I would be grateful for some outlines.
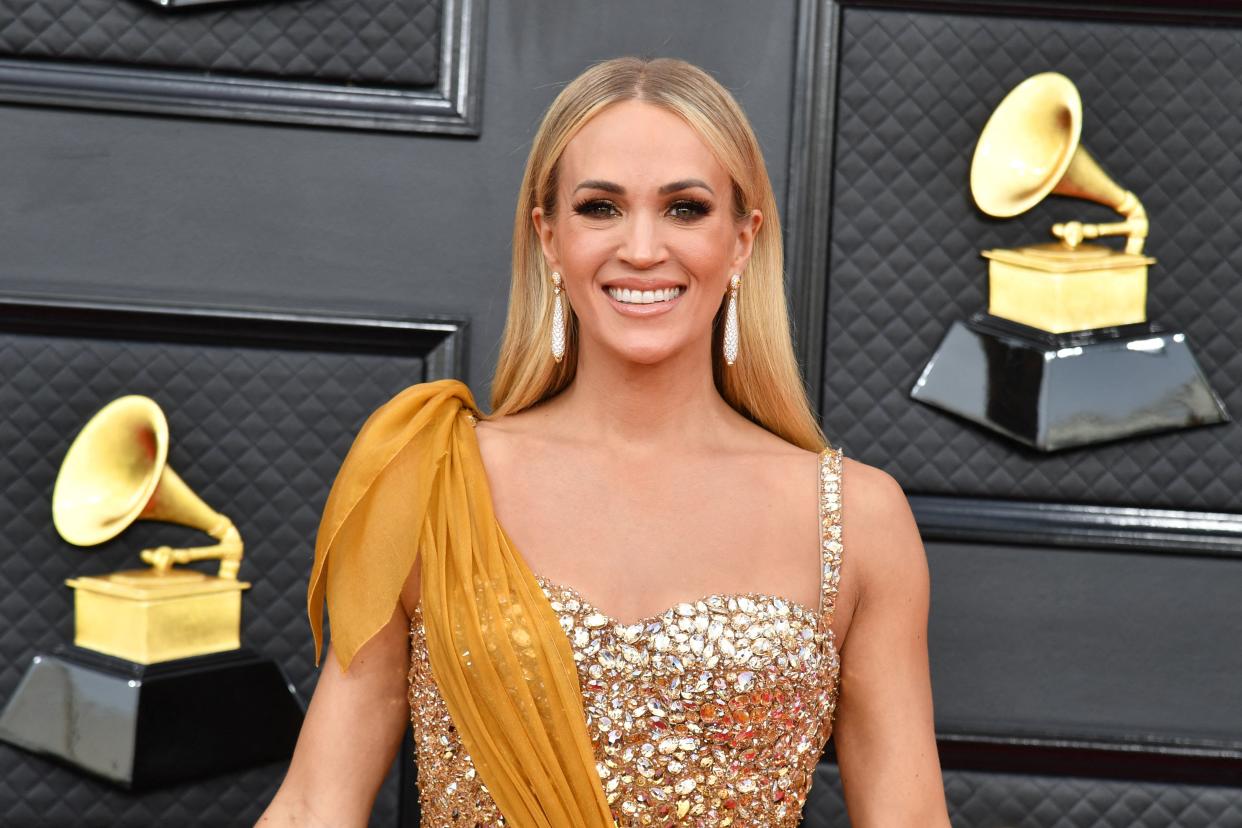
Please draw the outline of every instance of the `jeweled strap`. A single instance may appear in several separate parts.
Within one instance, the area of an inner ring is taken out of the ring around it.
[[[841,510],[842,502],[841,482],[842,450],[828,447],[821,452],[819,460],[819,528],[821,563],[821,585],[819,614],[821,629],[828,630],[833,618],[840,575],[841,560],[843,547],[841,539]]]

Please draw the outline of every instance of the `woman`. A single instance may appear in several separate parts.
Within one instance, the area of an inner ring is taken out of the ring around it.
[[[829,448],[806,399],[794,358],[782,283],[781,241],[773,195],[754,133],[733,98],[704,72],[680,60],[621,58],[594,65],[562,91],[544,118],[527,163],[515,224],[510,309],[492,392],[493,414],[484,417],[461,381],[445,380],[412,386],[376,411],[359,433],[329,496],[317,542],[308,602],[316,639],[324,596],[332,623],[331,666],[322,670],[288,774],[261,824],[361,826],[412,716],[424,824],[540,826],[687,825],[796,826],[815,765],[833,728],[847,805],[853,826],[948,826],[934,735],[926,640],[929,587],[925,555],[904,494],[893,478]]]

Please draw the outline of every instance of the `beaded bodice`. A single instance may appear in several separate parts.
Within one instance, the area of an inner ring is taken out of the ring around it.
[[[840,450],[826,449],[820,454],[819,507],[822,571],[819,610],[771,594],[713,594],[627,625],[600,611],[573,588],[536,576],[572,646],[598,771],[613,816],[620,826],[797,826],[815,767],[833,728],[839,684],[839,658],[831,623],[841,567]],[[420,606],[411,619],[409,690],[423,825],[502,826],[506,824],[464,749],[430,670]]]

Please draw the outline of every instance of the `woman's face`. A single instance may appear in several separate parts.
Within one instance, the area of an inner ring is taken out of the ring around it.
[[[569,142],[560,160],[556,215],[549,219],[538,206],[531,215],[550,269],[559,272],[578,321],[581,348],[601,347],[628,361],[655,364],[688,348],[705,347],[710,342],[712,321],[727,291],[731,274],[742,273],[763,217],[757,209],[740,220],[734,219],[730,177],[692,127],[673,113],[642,101],[630,100],[611,105],[590,119]]]

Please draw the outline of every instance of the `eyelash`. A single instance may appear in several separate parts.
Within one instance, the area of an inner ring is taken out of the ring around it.
[[[692,207],[694,215],[682,217],[681,221],[691,221],[711,213],[711,205],[699,199],[689,197],[678,200],[671,205],[673,209],[685,207]],[[605,217],[592,212],[596,207],[605,206],[614,207],[609,200],[597,199],[587,199],[574,204],[573,208],[575,212],[588,217]]]

